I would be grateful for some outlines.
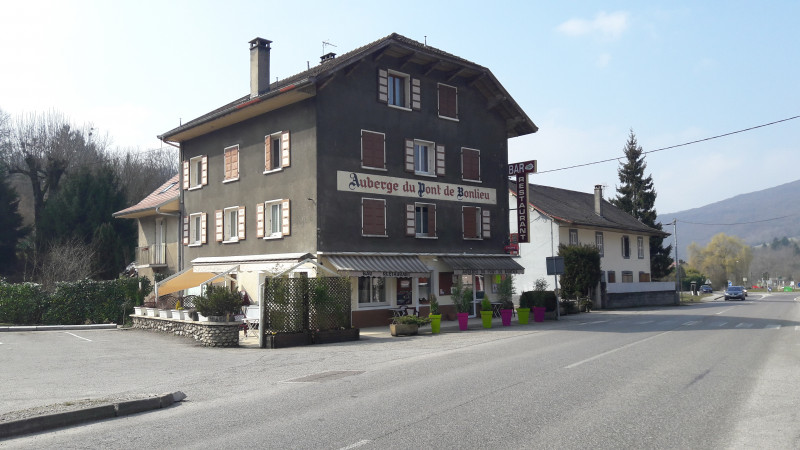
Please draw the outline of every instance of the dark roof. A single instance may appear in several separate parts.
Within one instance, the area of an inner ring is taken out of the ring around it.
[[[507,121],[509,138],[536,132],[538,128],[513,99],[494,76],[489,69],[459,57],[395,33],[388,36],[329,60],[307,70],[270,84],[270,90],[254,98],[246,95],[186,123],[159,136],[163,140],[169,140],[173,137],[190,129],[233,113],[265,100],[277,97],[287,92],[313,84],[322,84],[342,70],[354,67],[370,55],[376,60],[385,55],[404,59],[404,63],[414,63],[426,68],[426,70],[440,72],[449,80],[461,78],[470,83],[487,98],[487,103]]]
[[[137,217],[150,210],[154,210],[158,207],[164,206],[173,201],[177,201],[179,197],[180,187],[178,186],[179,182],[179,175],[176,174],[155,190],[135,205],[114,213],[113,214],[114,217],[132,218]]]
[[[602,201],[602,217],[595,213],[594,200],[594,193],[587,193],[533,184],[529,184],[529,204],[539,212],[567,225],[584,226],[634,232],[643,234],[669,236],[669,234],[646,225],[604,199]],[[515,183],[510,182],[509,188],[513,195]]]

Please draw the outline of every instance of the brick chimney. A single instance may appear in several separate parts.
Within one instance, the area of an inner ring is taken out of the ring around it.
[[[602,185],[595,185],[594,192],[594,205],[595,213],[599,216],[603,216],[602,206],[603,194],[603,189]]]
[[[257,37],[250,41],[250,97],[254,98],[269,91],[270,75],[270,45],[272,41]]]

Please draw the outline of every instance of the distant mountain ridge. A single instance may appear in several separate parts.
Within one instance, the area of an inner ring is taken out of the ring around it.
[[[673,233],[672,221],[677,218],[677,231],[679,258],[688,261],[687,247],[693,242],[701,246],[707,245],[715,234],[722,233],[740,238],[749,245],[757,245],[770,242],[775,238],[800,238],[800,180],[759,191],[738,195],[734,197],[694,209],[659,215],[657,220],[663,224],[664,231]],[[670,237],[664,242],[674,244],[674,237]]]

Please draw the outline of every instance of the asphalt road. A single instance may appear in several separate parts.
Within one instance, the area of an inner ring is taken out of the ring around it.
[[[501,328],[498,320],[493,329],[391,339],[387,333],[367,333],[360,342],[280,350],[201,348],[186,340],[137,331],[0,333],[1,413],[36,403],[127,393],[186,392],[188,400],[167,409],[55,431],[0,441],[1,448],[212,448],[235,447],[287,449],[470,448],[787,448],[800,448],[798,357],[800,341],[800,304],[790,292],[763,296],[752,293],[746,302],[717,301],[685,307],[639,309],[572,315],[558,322]]]

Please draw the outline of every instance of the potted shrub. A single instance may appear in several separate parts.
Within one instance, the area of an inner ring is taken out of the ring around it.
[[[430,295],[429,302],[430,311],[428,316],[431,322],[431,329],[433,334],[437,334],[440,333],[441,321],[441,315],[439,311],[439,307],[438,300],[435,294],[431,293]]]
[[[546,291],[548,284],[547,280],[543,278],[538,278],[534,283],[534,289],[530,296],[530,304],[533,308],[535,322],[543,322],[546,313],[548,292]]]
[[[513,277],[510,275],[506,275],[498,285],[498,297],[501,303],[501,311],[500,309],[502,325],[505,326],[511,326],[511,320],[514,310],[514,306],[512,298],[516,291],[513,282]]]
[[[482,320],[482,324],[483,328],[492,328],[492,318],[493,312],[491,302],[486,298],[484,298],[481,303],[481,310],[480,312]]]
[[[585,298],[580,301],[580,311],[583,312],[591,312],[591,310],[593,306],[593,302],[589,298]]]
[[[419,317],[412,315],[393,317],[390,326],[390,331],[392,336],[409,335],[414,335],[418,334],[418,327],[430,324],[430,318]]]
[[[178,300],[171,311],[171,315],[173,319],[181,320],[183,319],[182,315],[182,311],[183,309],[181,305],[180,300]]]
[[[209,286],[204,296],[198,296],[195,301],[195,306],[198,313],[209,321],[214,322],[224,322],[228,321],[228,317],[238,312],[241,307],[242,301],[241,297],[236,293],[223,286],[216,287],[214,286]]]
[[[473,293],[471,288],[464,289],[459,276],[459,280],[454,287],[451,295],[454,306],[457,312],[457,316],[459,324],[459,329],[464,332],[468,327],[468,321],[470,309],[470,305],[472,301]]]
[[[534,291],[523,291],[520,297],[519,302],[519,308],[517,309],[519,324],[528,324],[529,322],[530,312],[533,305],[534,295]]]

